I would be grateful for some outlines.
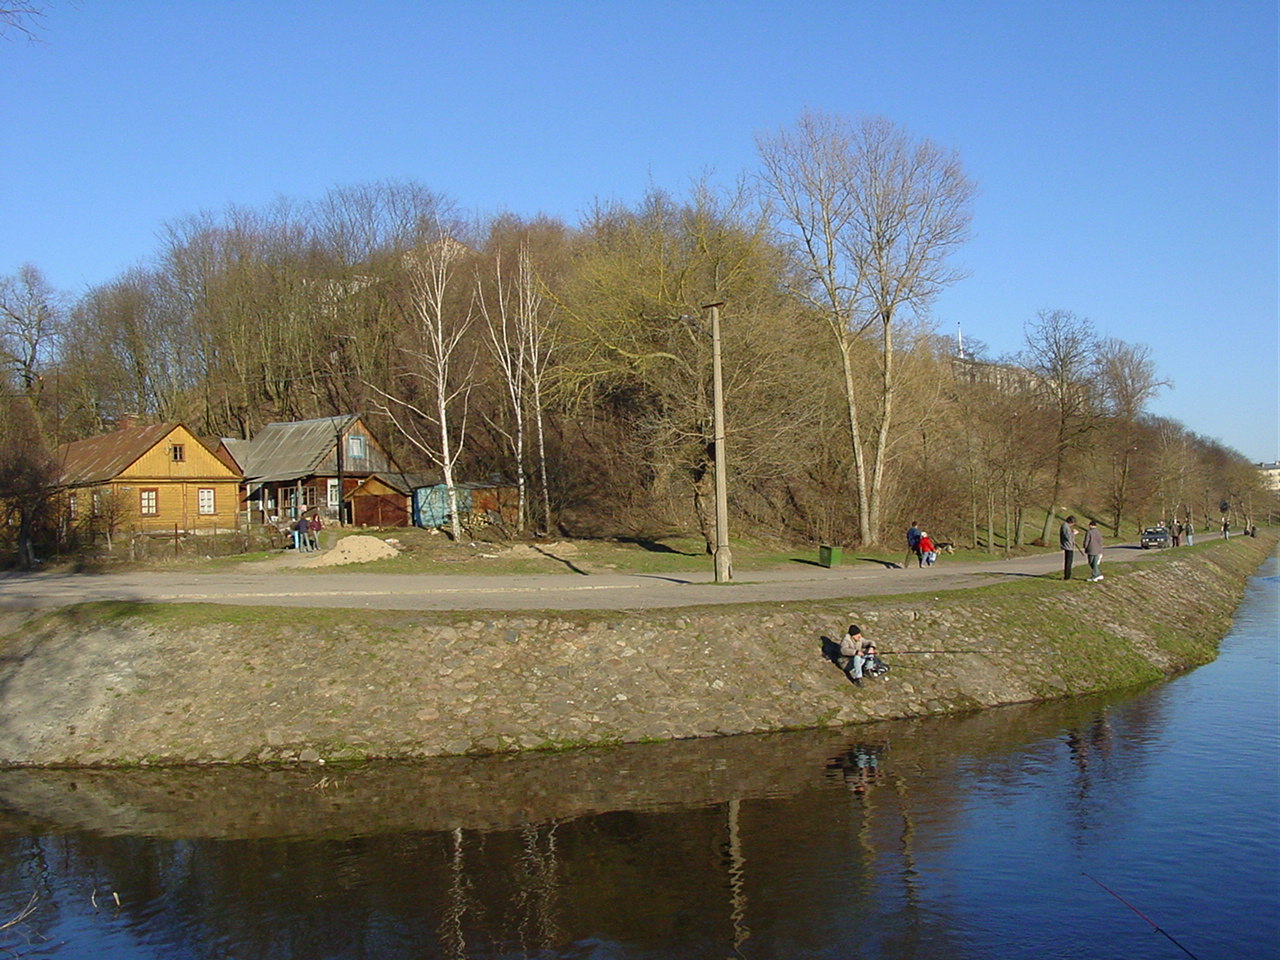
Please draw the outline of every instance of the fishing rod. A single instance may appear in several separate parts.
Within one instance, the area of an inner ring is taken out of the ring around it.
[[[944,653],[1009,653],[1009,650],[895,650],[885,649],[884,654],[894,657],[907,654]]]
[[[1086,872],[1082,871],[1083,875],[1087,877],[1100,887],[1127,907],[1152,926],[1154,930],[1165,937],[1193,960],[1200,960],[1197,956],[1180,943],[1171,935],[1121,896],[1091,875]]]

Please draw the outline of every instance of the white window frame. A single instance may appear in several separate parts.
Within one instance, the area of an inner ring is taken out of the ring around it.
[[[159,492],[158,488],[143,488],[139,490],[139,514],[143,517],[155,517],[159,516],[159,500],[158,496]],[[148,500],[150,503],[150,509],[148,509]]]
[[[367,455],[367,448],[366,439],[363,435],[355,434],[348,435],[348,454],[351,459],[365,459]]]
[[[216,494],[214,488],[198,488],[197,496],[198,504],[198,513],[201,515],[212,515],[216,513]]]

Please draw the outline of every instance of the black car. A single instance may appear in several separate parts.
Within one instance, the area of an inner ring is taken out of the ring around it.
[[[1140,543],[1142,549],[1155,548],[1168,548],[1171,542],[1169,532],[1164,526],[1148,527],[1142,533]]]

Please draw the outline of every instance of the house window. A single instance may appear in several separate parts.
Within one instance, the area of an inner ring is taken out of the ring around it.
[[[327,481],[327,493],[326,500],[328,509],[331,513],[336,512],[339,505],[339,484],[337,479],[329,478]]]
[[[212,488],[198,488],[198,513],[202,515],[211,515],[215,513],[215,490]]]
[[[91,495],[91,516],[98,517],[102,515],[103,504],[101,491],[94,490]]]
[[[185,445],[181,444],[172,444],[169,449],[170,453],[170,458],[172,462],[181,462],[185,461]]]
[[[366,456],[366,439],[361,435],[353,434],[348,437],[349,443],[349,456],[353,459],[364,459]]]
[[[140,489],[140,514],[143,516],[157,516],[159,512],[158,509],[158,489],[154,488]]]
[[[73,493],[68,496],[68,511],[70,519],[75,519],[78,515],[78,499],[76,494]]]

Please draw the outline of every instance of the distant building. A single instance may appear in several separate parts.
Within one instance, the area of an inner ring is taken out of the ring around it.
[[[1280,461],[1274,462],[1265,462],[1257,464],[1258,469],[1262,475],[1264,480],[1264,484],[1269,490],[1280,491]]]

